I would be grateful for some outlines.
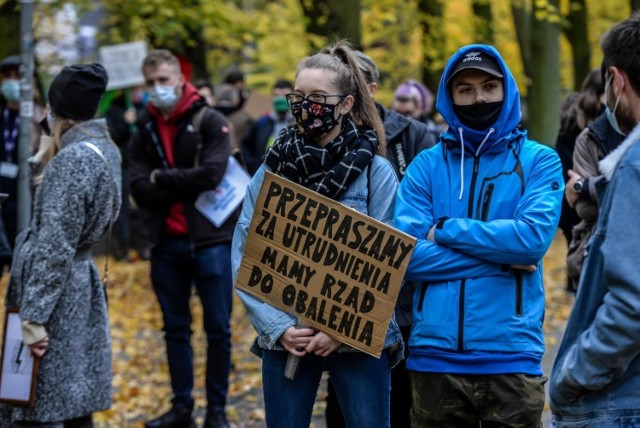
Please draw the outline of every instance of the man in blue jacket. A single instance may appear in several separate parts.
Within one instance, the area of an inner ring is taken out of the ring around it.
[[[596,229],[589,243],[589,251],[582,270],[578,294],[553,368],[550,385],[551,407],[554,427],[640,427],[640,276],[638,272],[640,231],[640,120],[640,12],[636,12],[629,18],[611,28],[601,40],[607,114],[612,126],[628,136],[616,149],[600,162],[599,168],[604,178],[596,183],[600,204]]]
[[[412,419],[413,426],[442,426],[471,427],[495,425],[530,427],[540,426],[543,407],[545,378],[542,374],[544,296],[541,261],[553,239],[557,226],[563,194],[563,178],[559,158],[553,150],[527,138],[527,132],[517,128],[521,118],[519,93],[512,74],[496,49],[485,45],[470,45],[460,49],[448,62],[439,87],[436,107],[450,127],[436,146],[419,154],[408,169],[397,196],[394,226],[419,239],[406,274],[406,280],[419,281],[413,300],[413,323],[407,367],[410,371],[414,401]]]

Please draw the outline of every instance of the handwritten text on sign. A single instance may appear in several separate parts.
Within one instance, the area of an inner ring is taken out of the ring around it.
[[[267,173],[257,199],[236,284],[238,288],[300,319],[303,323],[314,327],[351,346],[374,356],[380,355],[405,271],[415,244],[415,239],[389,226],[274,174]]]

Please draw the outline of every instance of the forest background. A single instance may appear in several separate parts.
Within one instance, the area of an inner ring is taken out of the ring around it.
[[[523,98],[524,122],[533,138],[549,146],[554,144],[559,124],[561,100],[571,91],[578,90],[587,73],[601,64],[601,53],[598,45],[600,37],[614,23],[624,19],[640,6],[640,0],[296,0],[78,0],[68,1],[43,0],[35,2],[35,43],[51,42],[62,36],[47,30],[59,11],[71,4],[80,14],[100,10],[100,20],[97,41],[101,45],[143,40],[152,48],[167,48],[186,57],[193,66],[193,78],[204,78],[216,84],[231,68],[245,71],[249,88],[266,93],[277,78],[294,78],[296,65],[300,59],[339,38],[347,38],[376,61],[381,71],[381,87],[378,100],[388,106],[397,85],[410,78],[421,80],[435,93],[446,61],[460,46],[475,42],[493,44],[501,52],[516,78]],[[0,58],[19,51],[19,0],[0,0]],[[47,82],[46,72],[41,81]]]

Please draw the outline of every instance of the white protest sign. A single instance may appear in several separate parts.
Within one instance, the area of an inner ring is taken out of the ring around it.
[[[100,63],[104,66],[107,71],[109,79],[108,83],[107,90],[111,90],[125,88],[143,84],[145,81],[142,71],[142,63],[147,54],[147,48],[146,43],[142,41],[106,46],[99,48]]]

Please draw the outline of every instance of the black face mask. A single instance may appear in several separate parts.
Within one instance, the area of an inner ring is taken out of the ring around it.
[[[500,114],[503,104],[502,100],[498,102],[484,103],[479,103],[468,105],[453,105],[454,112],[463,124],[474,130],[483,130],[488,128],[496,122]]]

